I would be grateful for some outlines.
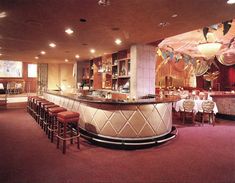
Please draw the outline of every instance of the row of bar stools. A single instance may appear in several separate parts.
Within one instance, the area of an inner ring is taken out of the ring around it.
[[[37,96],[30,96],[29,98],[28,96],[28,101],[27,110],[31,115],[32,116],[34,117],[34,113],[35,115],[34,110],[34,106],[35,108],[34,102],[37,98],[38,99],[40,98]]]
[[[61,107],[51,107],[53,108],[48,108],[48,114],[49,116],[47,124],[48,122],[48,135],[51,140],[51,142],[53,142],[54,136],[54,135],[57,131],[57,114],[64,111],[68,111],[65,108]]]
[[[57,136],[57,148],[59,148],[60,140],[60,138],[63,142],[63,154],[67,153],[66,152],[66,141],[69,140],[70,140],[71,145],[73,143],[73,139],[76,138],[77,138],[77,146],[78,150],[80,148],[79,144],[79,140],[80,134],[78,130],[78,123],[80,114],[76,112],[68,111],[64,111],[66,112],[61,112],[57,114],[58,127]],[[77,129],[76,132],[73,128],[73,125],[75,125],[75,129]],[[69,137],[68,135],[69,133]]]
[[[36,96],[32,97],[28,97],[27,111],[31,114],[44,130],[48,136],[52,143],[55,134],[57,138],[57,148],[59,148],[60,140],[64,141],[63,142],[63,154],[67,153],[66,152],[66,140],[70,140],[71,145],[73,143],[73,139],[77,138],[77,148],[81,148],[79,146],[79,140],[80,134],[78,128],[78,123],[80,114],[75,112],[69,111],[68,111],[64,108],[54,104],[54,103],[47,100]]]

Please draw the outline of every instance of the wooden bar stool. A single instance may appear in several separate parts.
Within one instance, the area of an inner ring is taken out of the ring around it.
[[[42,99],[38,100],[37,98],[36,105],[36,120],[39,125],[41,125],[40,122],[40,118],[41,104],[43,102],[49,102],[45,99]]]
[[[34,113],[34,100],[40,97],[36,96],[29,96],[28,99],[28,105],[27,103],[28,107],[27,105],[27,110],[32,117]]]
[[[44,112],[45,114],[44,106],[47,105],[51,105],[49,104],[54,105],[54,103],[49,101],[42,101],[39,105],[39,123],[42,129],[43,128],[44,128],[43,124],[44,126]]]
[[[48,116],[49,114],[48,123],[48,131],[49,137],[51,140],[51,142],[53,142],[54,134],[57,130],[57,119],[56,117],[59,112],[68,111],[65,108],[61,107],[55,107],[51,108],[48,108]]]
[[[46,104],[48,105],[44,105],[44,109],[43,124],[44,130],[46,133],[47,134],[48,134],[48,138],[50,138],[50,137],[49,134],[50,135],[48,130],[49,120],[49,116],[48,109],[51,108],[59,107],[59,105],[53,104]]]
[[[33,114],[32,115],[37,122],[38,112],[38,108],[37,104],[40,100],[41,101],[45,99],[41,98],[37,97],[39,98],[33,98],[33,102],[32,106],[33,110]]]
[[[73,143],[73,139],[77,138],[77,146],[78,150],[80,148],[79,144],[79,140],[80,134],[78,128],[78,123],[80,114],[76,112],[68,111],[64,111],[66,112],[61,112],[57,114],[58,127],[57,136],[57,148],[59,148],[60,140],[60,138],[63,142],[63,154],[67,153],[66,152],[66,141],[69,140],[70,140],[71,145]],[[77,130],[72,129],[74,124]]]

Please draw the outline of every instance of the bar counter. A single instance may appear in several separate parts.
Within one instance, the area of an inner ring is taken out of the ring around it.
[[[102,98],[97,98],[89,96],[81,97],[76,94],[66,93],[55,91],[44,92],[44,98],[70,110],[80,112],[80,117],[79,126],[81,134],[88,139],[104,143],[128,145],[142,145],[160,143],[171,139],[175,137],[178,131],[172,126],[172,102],[178,101],[177,97],[158,98],[146,99],[142,99],[134,101],[114,100]]]
[[[218,109],[219,116],[220,115],[224,115],[224,117],[233,117],[231,118],[235,119],[235,94],[230,92],[219,92],[221,93],[217,93],[211,94],[211,98],[212,97],[214,102],[216,102]]]

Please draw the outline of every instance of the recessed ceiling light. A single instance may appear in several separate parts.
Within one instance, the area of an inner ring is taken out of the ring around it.
[[[110,1],[108,0],[99,0],[98,3],[98,5],[105,6],[106,6],[110,5]]]
[[[81,22],[85,23],[87,20],[83,18],[80,18],[80,22]]]
[[[170,17],[175,18],[179,15],[178,14],[174,14]]]
[[[43,55],[45,55],[47,53],[44,51],[39,52]]]
[[[117,27],[114,27],[110,29],[113,31],[119,31],[121,29]]]
[[[39,59],[39,57],[37,56],[35,56],[35,59]]]
[[[66,59],[65,58],[65,62],[68,62],[70,60]]]
[[[95,49],[90,49],[91,54],[92,53],[95,53]]]
[[[2,56],[2,53],[0,53],[0,56]]]
[[[122,43],[121,39],[116,39],[115,42],[118,46],[119,45]]]
[[[235,0],[228,0],[227,3],[228,4],[234,4],[235,2]]]
[[[70,35],[74,33],[74,31],[70,28],[68,28],[64,31],[69,35]]]
[[[75,56],[75,58],[79,59],[77,58],[81,57],[77,54]]]
[[[160,24],[159,22],[159,27],[165,27],[169,25],[169,22],[161,22]]]
[[[50,43],[49,46],[53,48],[57,47],[56,46],[56,44],[54,43]]]
[[[0,18],[3,18],[7,16],[6,12],[1,12],[0,14]]]

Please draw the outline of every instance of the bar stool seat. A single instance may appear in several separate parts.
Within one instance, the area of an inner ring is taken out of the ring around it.
[[[70,111],[64,111],[66,112],[61,112],[57,114],[58,127],[57,138],[57,148],[59,148],[60,140],[60,138],[63,142],[63,154],[67,153],[66,152],[66,141],[69,140],[70,140],[71,145],[73,143],[73,139],[77,138],[77,146],[78,150],[80,148],[79,141],[80,134],[78,130],[78,123],[80,115],[79,113]],[[72,124],[76,125],[76,131],[74,131]],[[69,137],[68,135],[69,133]]]
[[[48,114],[48,118],[49,117],[47,122],[48,124],[47,123],[48,136],[51,140],[52,143],[54,138],[54,133],[56,133],[57,129],[57,119],[56,117],[59,112],[68,111],[65,108],[61,107],[52,107],[47,109]]]

